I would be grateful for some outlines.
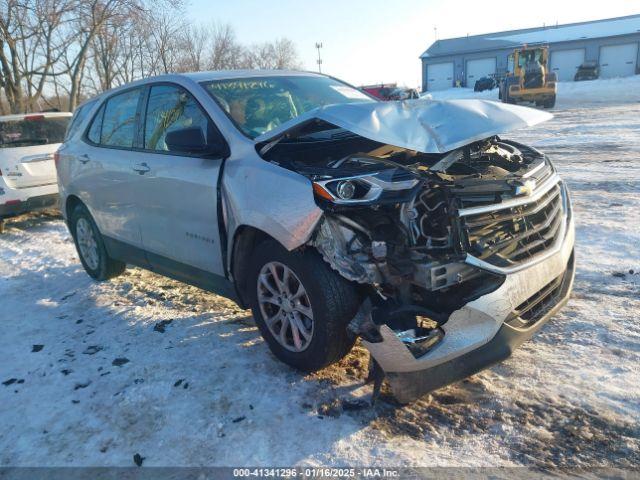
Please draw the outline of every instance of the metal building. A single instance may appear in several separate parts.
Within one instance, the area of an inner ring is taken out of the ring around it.
[[[640,73],[640,15],[552,26],[491,33],[436,41],[420,56],[422,64],[422,90],[439,90],[455,86],[458,80],[462,86],[472,87],[479,78],[492,74],[503,75],[508,69],[508,57],[515,47],[526,45],[548,45],[550,53],[550,69],[556,72],[560,81],[572,81],[579,65],[586,61],[594,61],[598,64],[601,78],[629,76]]]

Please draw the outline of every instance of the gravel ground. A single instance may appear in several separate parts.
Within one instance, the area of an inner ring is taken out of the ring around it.
[[[362,383],[367,363],[366,351],[358,347],[340,364],[314,375],[303,375],[275,361],[258,334],[249,312],[222,298],[134,268],[109,283],[94,283],[82,270],[64,223],[55,215],[32,215],[13,220],[0,241],[0,466],[134,466],[134,456],[146,466],[283,465],[353,465],[589,467],[600,466],[629,467],[640,465],[640,373],[640,328],[636,319],[640,306],[640,100],[629,100],[627,90],[623,101],[579,107],[575,97],[556,108],[554,120],[510,137],[534,144],[548,153],[572,189],[577,226],[577,275],[574,294],[568,306],[507,361],[458,384],[440,390],[408,406],[398,406],[386,395],[372,409],[357,402],[368,397],[371,388]]]

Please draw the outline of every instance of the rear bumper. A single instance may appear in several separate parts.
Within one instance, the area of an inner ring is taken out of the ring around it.
[[[32,197],[25,200],[5,200],[9,203],[0,203],[0,218],[4,218],[18,215],[33,211],[35,211],[50,208],[58,208],[58,194],[54,193]],[[1,196],[0,201],[5,201]]]
[[[409,402],[430,391],[467,377],[509,357],[514,349],[535,334],[568,300],[572,288],[575,271],[573,248],[575,235],[572,217],[569,217],[565,234],[559,249],[552,255],[526,269],[505,276],[505,281],[498,289],[474,300],[452,313],[446,323],[442,327],[446,335],[438,345],[421,357],[415,358],[395,333],[386,325],[380,326],[381,342],[376,343],[362,342],[387,374],[387,379],[396,398],[402,402]],[[520,317],[518,313],[534,303],[536,310],[528,312],[526,319]]]

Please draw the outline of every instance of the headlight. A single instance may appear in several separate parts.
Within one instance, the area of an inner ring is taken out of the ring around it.
[[[316,196],[333,203],[343,205],[368,203],[377,201],[384,195],[400,194],[404,191],[410,191],[421,181],[412,177],[407,179],[406,171],[399,174],[397,168],[365,175],[314,181],[313,188]]]

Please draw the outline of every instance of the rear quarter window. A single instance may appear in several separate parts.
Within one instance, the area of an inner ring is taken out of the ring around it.
[[[83,124],[88,114],[94,105],[96,101],[92,101],[85,104],[80,107],[75,111],[72,119],[67,129],[64,140],[66,141],[74,135],[80,128]]]
[[[15,121],[4,121],[0,122],[0,148],[12,148],[61,143],[64,138],[71,118],[65,117],[46,118],[43,116],[35,116],[31,119]]]

